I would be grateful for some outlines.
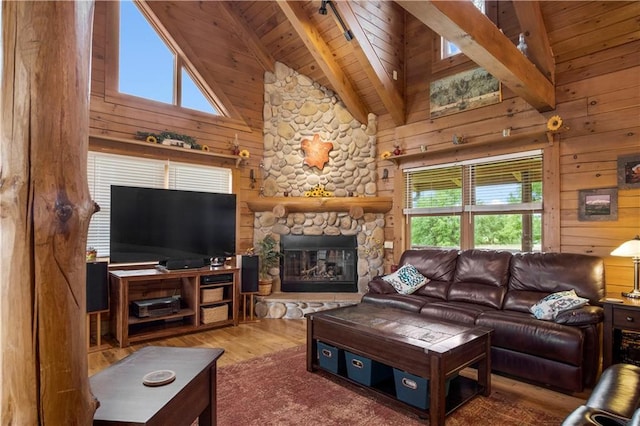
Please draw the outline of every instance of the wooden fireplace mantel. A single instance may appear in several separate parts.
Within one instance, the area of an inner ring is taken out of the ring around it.
[[[391,210],[392,206],[392,197],[263,197],[247,201],[248,208],[254,212],[272,211],[275,206],[283,206],[289,212],[347,212],[351,211],[353,207],[361,207],[364,213],[385,213]]]

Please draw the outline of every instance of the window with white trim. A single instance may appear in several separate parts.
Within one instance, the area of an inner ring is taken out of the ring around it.
[[[542,214],[543,210],[542,189],[543,165],[541,149],[527,152],[441,165],[405,170],[405,212],[409,225],[409,244],[411,248],[484,248],[520,251],[540,251],[542,246]]]
[[[89,151],[88,156],[88,162],[87,166],[89,187],[92,198],[100,207],[100,211],[92,216],[89,228],[87,245],[96,248],[99,257],[109,257],[110,197],[111,185],[172,189],[220,193],[232,193],[232,173],[230,169],[217,167],[188,164],[95,152]]]
[[[161,36],[150,23],[144,11],[139,9],[135,1],[123,0],[119,2],[120,8],[118,63],[118,92],[215,115],[220,115],[208,87],[202,81],[199,77],[176,52],[170,41]]]

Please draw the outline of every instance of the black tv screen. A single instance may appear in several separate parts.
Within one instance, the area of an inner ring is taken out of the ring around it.
[[[111,186],[110,237],[110,263],[118,263],[161,262],[174,259],[204,259],[207,265],[210,258],[233,256],[235,252],[236,211],[236,194],[227,194],[117,186]]]

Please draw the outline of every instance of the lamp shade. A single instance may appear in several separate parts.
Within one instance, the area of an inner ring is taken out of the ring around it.
[[[625,242],[611,252],[611,256],[632,257],[640,257],[640,236],[637,236],[633,239]]]

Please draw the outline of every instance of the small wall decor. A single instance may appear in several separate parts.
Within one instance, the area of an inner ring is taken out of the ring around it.
[[[618,217],[618,192],[617,188],[606,188],[603,189],[579,190],[578,199],[578,221],[615,221]]]
[[[500,82],[483,68],[474,69],[450,76],[431,82],[430,87],[430,108],[431,118],[435,118],[444,116],[501,102],[501,86]]]
[[[311,167],[314,166],[321,170],[323,169],[325,164],[329,161],[329,153],[334,147],[332,142],[321,142],[318,134],[314,134],[313,140],[303,139],[301,143],[301,147],[305,154],[304,163]]]
[[[156,133],[137,131],[135,137],[137,139],[146,141],[150,143],[155,143],[172,146],[178,146],[193,149],[201,150],[202,146],[196,142],[196,139],[190,136],[165,130],[161,132]]]
[[[636,155],[622,156],[618,157],[617,164],[618,189],[625,189],[640,188],[640,154]]]
[[[309,190],[304,192],[304,196],[307,197],[333,197],[333,193],[329,191],[326,191],[324,185],[318,184],[317,184]]]

